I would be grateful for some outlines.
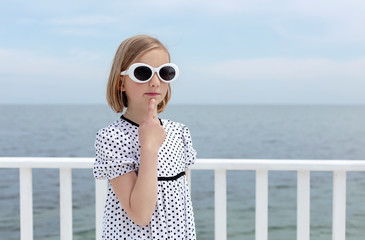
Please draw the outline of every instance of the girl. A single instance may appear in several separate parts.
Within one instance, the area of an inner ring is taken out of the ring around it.
[[[94,175],[96,179],[109,179],[108,195],[104,215],[102,239],[124,239],[128,240],[153,239],[159,240],[168,239],[196,239],[193,211],[185,173],[188,168],[196,160],[196,152],[193,148],[189,130],[182,124],[168,120],[159,119],[157,114],[164,110],[171,96],[171,88],[170,83],[178,78],[179,72],[178,67],[170,61],[170,55],[165,46],[158,40],[149,36],[139,35],[127,39],[121,43],[115,55],[107,86],[107,99],[110,106],[115,112],[121,113],[126,110],[120,118],[107,127],[102,129],[97,133],[95,142],[96,158],[94,165]]]

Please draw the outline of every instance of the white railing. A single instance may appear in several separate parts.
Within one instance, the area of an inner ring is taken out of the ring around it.
[[[215,170],[215,240],[227,240],[226,174],[226,170],[256,170],[256,240],[268,240],[268,171],[297,171],[297,240],[310,240],[310,171],[333,171],[333,205],[332,240],[345,240],[346,230],[346,171],[365,171],[365,161],[331,160],[280,160],[236,159],[198,159],[191,169],[208,170]],[[20,198],[21,240],[33,240],[32,168],[60,168],[60,240],[72,240],[72,182],[71,169],[80,168],[93,168],[94,158],[0,158],[0,168],[20,168]],[[96,239],[100,239],[104,207],[107,190],[107,181],[96,181]]]

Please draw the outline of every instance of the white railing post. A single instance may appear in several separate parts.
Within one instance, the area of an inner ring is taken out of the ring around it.
[[[332,240],[345,240],[346,234],[346,171],[334,171],[333,174],[333,210],[332,217],[333,215],[332,230]]]
[[[310,238],[310,171],[302,170],[304,171],[298,171],[297,174],[297,240],[309,240]]]
[[[215,192],[215,211],[215,240],[226,240],[227,238],[227,219],[226,212],[227,208],[226,199],[226,170],[224,169],[216,169],[215,172],[215,186],[214,184]]]
[[[33,240],[33,199],[32,194],[33,196],[32,187],[32,168],[19,168],[20,191],[20,230],[21,240]]]
[[[60,168],[60,239],[63,240],[72,240],[73,235],[72,224],[72,173],[71,168]]]
[[[107,196],[108,188],[108,181],[106,180],[96,180],[95,183],[95,223],[96,229],[95,233],[96,237],[95,240],[100,240],[102,236],[102,227],[103,219],[105,204]]]
[[[264,169],[260,170],[256,170],[256,217],[255,230],[256,240],[267,240],[268,238],[268,170]]]

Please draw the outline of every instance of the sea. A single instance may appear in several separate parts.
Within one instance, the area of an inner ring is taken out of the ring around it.
[[[251,159],[290,159],[294,161],[300,159],[315,160],[365,160],[365,105],[176,105],[170,104],[160,117],[183,123],[188,126],[191,132],[194,147],[198,153],[198,158]],[[113,113],[107,105],[0,105],[0,157],[95,157],[94,146],[95,134],[99,129],[108,125],[121,115]],[[255,171],[227,171],[227,236],[229,240],[248,239],[255,239]],[[296,239],[296,172],[269,171],[268,239],[273,240],[287,240]],[[54,169],[33,169],[34,240],[48,240],[59,239],[59,172]],[[91,169],[74,169],[72,173],[73,179],[73,239],[95,239],[95,212],[94,179]],[[332,239],[332,172],[311,172],[310,236],[312,240]],[[198,240],[214,240],[214,172],[209,170],[195,170],[191,172],[192,181],[191,192],[194,210]],[[0,169],[0,240],[13,240],[20,239],[19,200],[19,171],[15,169]],[[365,240],[365,172],[348,172],[347,179],[346,240]]]

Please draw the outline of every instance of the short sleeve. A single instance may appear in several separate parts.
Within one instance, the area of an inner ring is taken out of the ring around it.
[[[185,126],[183,126],[182,133],[183,140],[184,144],[185,160],[185,170],[186,170],[195,162],[196,158],[196,150],[193,148],[191,136],[189,129]]]
[[[96,134],[95,144],[96,158],[94,164],[93,171],[95,179],[106,179],[110,180],[119,176],[127,173],[133,171],[137,171],[138,165],[135,158],[133,158],[134,154],[131,146],[131,140],[126,137],[123,133],[117,131],[117,129],[112,129],[106,128],[101,130]]]

